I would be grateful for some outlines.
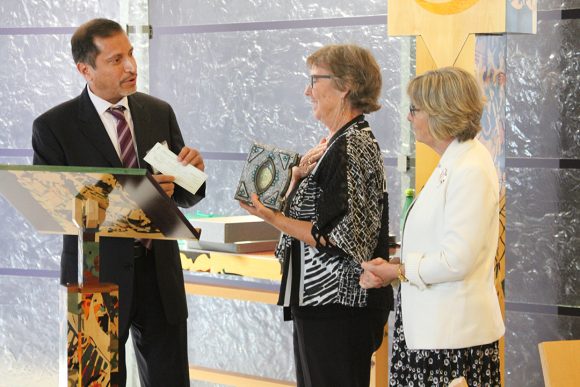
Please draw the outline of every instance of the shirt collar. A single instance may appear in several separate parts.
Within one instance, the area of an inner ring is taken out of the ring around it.
[[[129,110],[128,101],[127,95],[115,104],[112,104],[93,93],[88,85],[87,86],[88,94],[99,115],[103,114],[112,106],[124,106],[127,111]]]

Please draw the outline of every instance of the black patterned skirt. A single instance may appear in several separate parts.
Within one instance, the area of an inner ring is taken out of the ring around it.
[[[466,379],[469,386],[500,386],[500,362],[498,341],[485,345],[456,349],[426,350],[408,350],[403,329],[400,296],[400,291],[397,297],[397,306],[395,320],[395,331],[393,335],[393,342],[389,386],[396,386],[415,387],[422,386],[446,386],[454,379],[462,376]]]

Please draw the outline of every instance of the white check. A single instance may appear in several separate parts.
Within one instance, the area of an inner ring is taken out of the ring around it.
[[[144,160],[164,175],[170,175],[175,177],[175,183],[192,193],[195,194],[202,184],[206,181],[208,176],[200,170],[189,164],[184,166],[177,159],[177,155],[170,150],[165,146],[159,143],[157,143],[147,154],[144,158]]]

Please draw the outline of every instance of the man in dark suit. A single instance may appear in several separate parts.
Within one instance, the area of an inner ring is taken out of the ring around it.
[[[165,142],[183,164],[191,164],[200,169],[204,169],[203,159],[197,150],[185,146],[172,107],[165,102],[136,91],[137,68],[131,43],[120,25],[108,19],[94,19],[78,27],[71,40],[72,52],[77,68],[87,81],[87,86],[79,96],[53,108],[34,120],[32,143],[34,151],[34,164],[72,166],[111,167],[128,167],[124,156],[132,155],[132,167],[148,167],[143,158],[148,150],[157,142]],[[120,304],[119,313],[119,385],[124,386],[126,377],[124,345],[130,330],[134,341],[142,386],[189,386],[187,351],[187,307],[178,247],[176,241],[154,241],[146,246],[132,239],[102,238],[100,245],[100,281],[118,283]],[[181,207],[191,207],[205,196],[205,184],[195,196],[175,184],[173,176],[153,175],[166,193]],[[64,236],[61,263],[61,284],[77,283],[77,237]],[[128,133],[119,131],[120,126],[131,131],[129,146],[121,140]],[[116,116],[109,108],[120,107]]]

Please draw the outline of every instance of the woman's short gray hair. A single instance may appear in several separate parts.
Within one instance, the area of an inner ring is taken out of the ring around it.
[[[342,91],[347,90],[349,91],[346,97],[352,108],[362,110],[365,114],[379,110],[381,106],[378,101],[380,96],[382,84],[382,78],[380,68],[374,57],[369,50],[352,44],[343,44],[341,45],[330,45],[322,47],[307,58],[307,64],[309,67],[316,66],[328,69],[334,77],[332,79],[338,89]]]

